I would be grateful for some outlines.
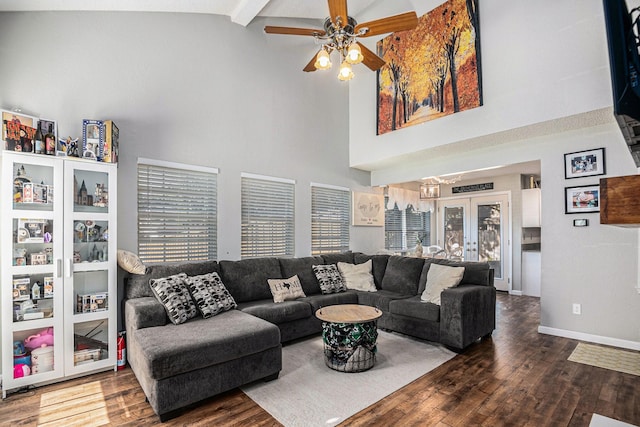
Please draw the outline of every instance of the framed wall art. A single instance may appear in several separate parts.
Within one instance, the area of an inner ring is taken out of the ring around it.
[[[592,176],[603,175],[606,173],[605,160],[605,147],[596,149],[570,153],[564,155],[565,161],[565,178],[569,179]]]
[[[20,113],[6,110],[0,110],[2,129],[1,135],[5,151],[6,150],[24,152],[33,152],[33,145],[38,123],[38,118]]]
[[[588,186],[566,187],[565,190],[565,214],[600,212],[600,192],[599,185],[590,185]]]
[[[416,29],[393,33],[378,41],[375,52],[387,63],[377,72],[377,134],[380,135],[483,105],[478,0],[449,0],[420,17]]]
[[[379,194],[354,192],[353,193],[352,201],[353,199],[353,226],[384,226],[384,195]]]

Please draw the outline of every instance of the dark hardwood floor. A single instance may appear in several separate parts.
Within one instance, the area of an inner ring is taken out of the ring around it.
[[[402,425],[429,426],[588,426],[593,412],[635,425],[640,425],[640,377],[567,361],[578,341],[537,333],[540,307],[538,299],[499,294],[497,310],[497,328],[492,338],[475,343],[465,352],[345,421],[342,426]],[[11,395],[0,404],[0,424],[15,426],[131,425],[136,426],[160,424],[149,406],[133,373],[128,368],[117,373],[107,372],[39,388],[23,393]],[[277,426],[281,425],[238,389],[205,401],[163,425],[169,426]]]

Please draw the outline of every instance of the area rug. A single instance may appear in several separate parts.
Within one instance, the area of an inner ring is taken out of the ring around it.
[[[589,427],[635,427],[634,425],[616,420],[596,414],[593,414]]]
[[[584,343],[579,343],[567,360],[589,365],[640,376],[640,352],[630,351]]]
[[[440,345],[410,338],[399,334],[379,331],[376,364],[369,370],[358,373],[343,373],[328,368],[324,361],[322,340],[318,335],[283,347],[283,368],[278,379],[270,382],[258,382],[241,388],[247,395],[286,427],[295,427],[334,426],[449,360],[456,354]]]

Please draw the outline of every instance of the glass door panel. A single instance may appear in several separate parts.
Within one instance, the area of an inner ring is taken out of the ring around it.
[[[509,227],[508,194],[499,194],[494,196],[471,197],[471,234],[472,238],[470,242],[469,260],[475,261],[488,262],[494,270],[494,284],[497,290],[509,291],[509,273],[510,269],[509,248]]]
[[[75,168],[74,173],[73,207],[74,212],[83,212],[108,213],[109,198],[108,197],[109,191],[108,184],[109,178],[108,173],[85,170]]]
[[[481,204],[477,205],[477,236],[477,260],[483,262],[488,262],[495,269],[495,278],[502,278],[503,271],[501,261],[502,256],[501,237],[501,204],[495,203],[484,205]],[[473,241],[471,251],[476,252],[476,242]]]
[[[447,258],[460,261],[464,261],[466,258],[465,253],[467,241],[469,233],[468,229],[469,225],[468,217],[469,203],[468,199],[454,199],[439,202],[439,211],[438,220],[440,233],[437,238],[438,246],[442,247],[446,253]]]

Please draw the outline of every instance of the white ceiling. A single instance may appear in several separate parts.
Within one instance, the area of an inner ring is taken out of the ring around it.
[[[246,26],[257,16],[273,17],[323,19],[329,15],[327,1],[317,0],[173,0],[0,0],[0,11],[133,11],[213,14],[229,16],[232,22]],[[376,0],[348,0],[349,15],[356,15]]]

